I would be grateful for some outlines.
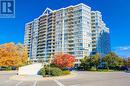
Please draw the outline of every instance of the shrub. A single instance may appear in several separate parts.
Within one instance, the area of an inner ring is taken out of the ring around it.
[[[50,68],[50,74],[53,76],[58,76],[62,75],[62,70],[58,68],[54,67],[56,68]]]
[[[96,71],[97,70],[96,67],[93,67],[89,70],[92,71]]]
[[[6,67],[7,72],[8,70],[12,70],[12,67]]]
[[[42,68],[39,72],[38,74],[44,76],[49,76],[47,75],[55,76],[66,75],[70,74],[70,71],[68,70],[63,70],[63,72],[60,68],[56,67],[50,67],[50,69],[47,65],[46,67]]]
[[[10,66],[2,66],[1,68],[0,66],[0,70],[3,70],[8,71],[12,70],[12,67]]]
[[[46,75],[51,75],[51,73],[52,67],[49,68],[47,65],[45,68]]]
[[[52,63],[51,65],[50,63],[50,67],[58,67],[56,65]],[[49,65],[48,64],[48,66],[49,66]]]
[[[70,73],[70,71],[69,70],[65,70],[61,73],[64,75],[69,75]]]
[[[46,74],[45,68],[41,68],[39,72],[39,75],[45,76]]]

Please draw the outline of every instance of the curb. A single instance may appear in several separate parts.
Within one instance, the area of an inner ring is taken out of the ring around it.
[[[43,77],[39,75],[34,76],[32,75],[33,76],[25,75],[15,75],[10,77],[9,79],[11,80],[24,81],[44,81],[49,80],[53,80],[57,79],[55,80],[65,79],[69,79],[75,77],[76,77],[77,73],[73,72],[72,71],[70,75],[59,76],[53,77]]]

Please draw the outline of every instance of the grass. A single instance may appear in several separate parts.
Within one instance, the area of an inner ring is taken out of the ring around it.
[[[94,72],[119,72],[119,70],[111,70],[103,69],[99,69],[96,71]]]
[[[112,70],[102,69],[98,69],[97,72],[114,72],[116,70]]]

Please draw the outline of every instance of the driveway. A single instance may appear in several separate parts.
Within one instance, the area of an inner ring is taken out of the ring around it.
[[[57,78],[59,79],[43,80],[30,80],[24,81],[16,80],[12,80],[9,78],[17,74],[17,71],[5,72],[0,71],[0,86],[130,86],[130,73],[120,72],[74,72],[77,73],[75,77],[70,78],[69,76],[69,78],[61,79]],[[34,75],[33,78],[35,78]]]

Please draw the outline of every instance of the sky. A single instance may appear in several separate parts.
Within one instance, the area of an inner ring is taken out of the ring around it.
[[[121,56],[126,57],[130,56],[130,0],[15,0],[16,5],[15,9],[16,8],[15,18],[0,18],[0,44],[6,43],[9,42],[13,42],[17,43],[19,42],[23,43],[24,37],[24,29],[25,23],[26,23],[33,20],[35,18],[36,18],[42,14],[47,7],[52,9],[53,10],[59,9],[63,7],[66,7],[71,5],[75,5],[81,3],[83,3],[91,7],[93,11],[94,10],[97,10],[101,12],[103,17],[103,21],[107,24],[105,25],[110,28],[111,47],[112,51],[116,52],[117,54]]]

